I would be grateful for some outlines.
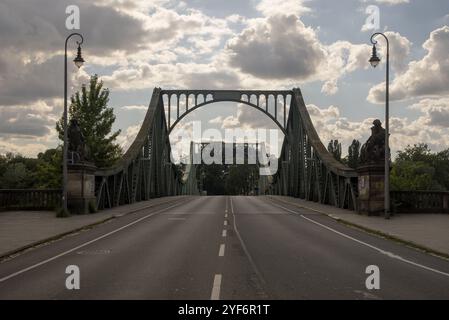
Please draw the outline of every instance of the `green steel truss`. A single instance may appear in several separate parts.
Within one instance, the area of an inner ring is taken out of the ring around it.
[[[205,105],[222,101],[232,101],[245,104],[255,108],[264,113],[275,122],[285,136],[278,165],[278,171],[272,176],[260,178],[259,189],[261,194],[286,195],[336,206],[356,210],[357,175],[355,171],[335,160],[322,143],[313,125],[303,99],[300,89],[279,91],[241,90],[163,90],[155,87],[149,107],[141,128],[134,141],[118,164],[111,168],[98,169],[95,175],[95,190],[98,208],[108,208],[164,196],[199,194],[195,165],[188,165],[186,173],[181,177],[171,160],[171,152],[169,134],[178,123],[189,113]]]
[[[167,125],[160,88],[155,88],[152,96],[151,101],[142,125],[133,143],[119,162],[113,168],[103,168],[96,171],[95,176],[95,191],[98,209],[109,208],[132,203],[158,197],[188,194],[197,194],[198,190],[196,181],[195,168],[189,168],[188,173],[183,177],[177,171],[171,160],[171,150]]]
[[[319,138],[306,107],[300,89],[292,89],[293,98],[290,107],[288,120],[286,129],[287,135],[282,147],[277,172],[274,176],[269,178],[271,183],[263,182],[261,187],[265,187],[265,193],[276,195],[287,195],[334,206],[353,210],[357,210],[357,174],[355,170],[348,167],[337,161],[327,150]]]

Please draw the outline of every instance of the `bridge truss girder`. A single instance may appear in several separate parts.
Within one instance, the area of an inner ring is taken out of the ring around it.
[[[162,196],[199,194],[195,164],[190,164],[186,173],[182,176],[171,161],[170,132],[186,115],[205,105],[222,101],[232,101],[246,104],[263,112],[276,123],[285,136],[279,160],[277,172],[271,177],[263,177],[259,184],[261,194],[269,194],[286,195],[336,206],[342,208],[356,209],[357,187],[357,175],[355,171],[335,160],[322,143],[313,125],[299,88],[285,91],[230,90],[163,90],[155,87],[149,107],[141,128],[134,141],[119,163],[110,168],[99,169],[95,174],[95,191],[98,209],[108,208]],[[171,99],[176,96],[176,120],[171,124]],[[186,97],[184,111],[180,110],[182,96]],[[164,101],[164,96],[168,98],[168,109]],[[273,104],[269,108],[270,98]]]
[[[313,125],[303,99],[300,89],[292,90],[293,98],[290,108],[286,130],[287,136],[283,144],[278,164],[278,170],[272,178],[272,182],[265,191],[269,194],[290,196],[353,210],[357,210],[357,172],[337,161],[327,150],[322,143]]]
[[[171,149],[167,124],[161,93],[161,89],[155,87],[148,110],[141,128],[134,141],[122,158],[119,163],[110,168],[103,168],[96,171],[95,176],[95,191],[98,209],[114,207],[164,196],[188,194],[197,194],[196,181],[183,181],[181,174],[176,170],[176,166],[171,161]],[[195,175],[189,175],[189,179],[195,179]]]

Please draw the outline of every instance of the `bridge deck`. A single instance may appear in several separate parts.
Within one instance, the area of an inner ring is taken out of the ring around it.
[[[269,298],[273,299],[342,298],[360,299],[395,298],[449,298],[449,264],[444,260],[345,226],[317,212],[265,197],[181,197],[110,221],[96,227],[24,253],[0,264],[0,298],[105,299],[135,298],[140,299],[252,299]],[[365,288],[366,267],[375,263],[381,270],[381,290],[369,291]],[[77,265],[81,272],[81,290],[67,290],[64,285],[66,277],[64,270],[69,265]]]

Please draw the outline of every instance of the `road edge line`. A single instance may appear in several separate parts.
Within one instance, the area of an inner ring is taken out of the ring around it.
[[[132,210],[124,214],[113,214],[109,217],[77,228],[72,230],[67,231],[29,244],[2,254],[0,254],[0,263],[12,259],[28,250],[44,245],[44,244],[56,241],[76,233],[89,230],[97,226],[105,223],[112,220],[119,218],[147,209],[160,205],[162,205],[171,202],[169,201],[164,201],[164,202],[151,205]]]
[[[278,201],[295,206],[301,208],[317,212],[330,218],[342,224],[359,230],[373,235],[382,238],[388,239],[416,250],[442,259],[449,262],[449,254],[436,250],[409,240],[406,240],[394,235],[378,230],[369,228],[332,215],[316,209],[308,207],[295,203],[281,199],[274,198],[271,196],[267,196],[270,200],[274,201]]]

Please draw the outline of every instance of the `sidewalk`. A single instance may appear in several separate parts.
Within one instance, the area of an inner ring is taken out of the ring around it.
[[[343,223],[349,224],[383,236],[388,237],[393,239],[429,252],[445,256],[449,258],[449,214],[402,214],[394,215],[391,219],[387,220],[382,217],[360,215],[355,212],[313,202],[306,201],[297,198],[281,196],[268,196],[276,200],[294,205],[300,208],[306,208],[329,216]]]
[[[174,197],[163,197],[105,210],[99,212],[94,214],[78,215],[74,215],[67,218],[56,218],[55,212],[51,211],[12,211],[0,212],[0,258],[2,257],[52,239],[60,237],[64,235],[80,229],[89,227],[126,214],[134,212],[140,209],[152,207],[173,200]]]

